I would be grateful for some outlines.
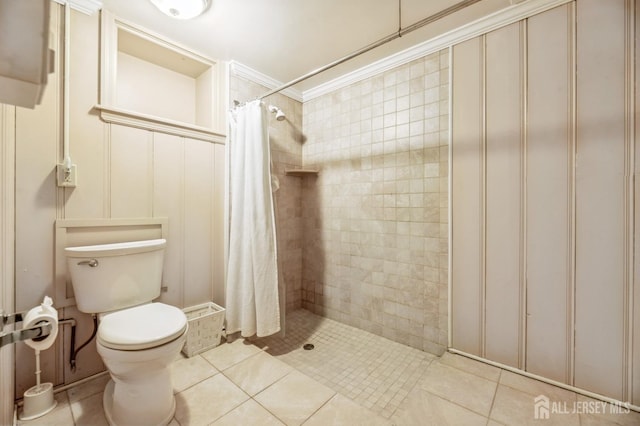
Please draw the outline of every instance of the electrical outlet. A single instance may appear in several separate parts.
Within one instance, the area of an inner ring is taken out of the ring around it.
[[[60,187],[76,187],[77,183],[77,164],[72,164],[68,172],[63,164],[57,164],[57,185]]]

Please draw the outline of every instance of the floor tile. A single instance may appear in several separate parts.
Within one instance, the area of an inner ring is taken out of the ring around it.
[[[446,352],[442,356],[439,361],[441,363],[490,380],[495,382],[499,381],[501,369],[497,367],[460,355]]]
[[[222,374],[217,374],[199,383],[176,395],[176,409],[175,418],[182,425],[206,425],[211,423],[237,407],[249,398],[246,394]]]
[[[432,363],[427,371],[421,382],[421,388],[484,416],[488,416],[491,406],[497,385],[496,383],[491,381],[457,369],[438,363]]]
[[[623,407],[606,403],[583,395],[578,394],[577,399],[580,410],[585,414],[580,414],[581,425],[609,425],[632,426],[640,425],[640,413],[635,411],[627,410]]]
[[[550,426],[556,425],[569,426],[577,426],[581,423],[578,415],[574,413],[559,413],[549,412],[549,419],[544,418],[536,419],[536,411],[535,396],[503,385],[499,385],[490,415],[490,418],[506,425],[512,425],[516,426],[542,424]],[[569,405],[567,410],[571,411],[573,406]]]
[[[75,402],[87,397],[103,392],[106,386],[110,379],[110,375],[108,373],[97,377],[91,380],[76,386],[72,387],[66,391],[70,402],[71,403]]]
[[[524,376],[519,374],[504,370],[501,375],[500,380],[500,384],[510,387],[529,394],[533,396],[543,395],[549,398],[550,401],[558,401],[568,402],[572,407],[575,400],[576,402],[576,393],[547,383]]]
[[[416,389],[409,395],[391,418],[395,425],[400,426],[427,425],[436,425],[443,426],[452,425],[484,426],[487,422],[487,418],[421,389]]]
[[[437,358],[433,355],[389,340],[379,336],[300,309],[288,314],[286,321],[287,332],[285,338],[274,336],[258,339],[254,343],[264,348],[269,353],[312,378],[361,405],[388,418],[397,408],[409,392],[416,384],[431,362]],[[303,350],[304,343],[311,343],[316,347],[312,350]]]
[[[611,420],[604,417],[600,415],[586,414],[579,414],[580,422],[580,426],[619,426],[620,424],[611,419]],[[636,426],[638,423],[635,423]]]
[[[550,413],[550,420],[534,420],[535,397],[542,394],[566,410],[584,407],[580,404],[596,404],[601,407],[602,402],[458,355],[447,353],[440,358],[300,309],[287,316],[287,337],[273,336],[253,341],[264,350],[241,338],[191,358],[177,356],[171,366],[176,394],[177,410],[170,426],[223,425],[316,425],[378,425],[391,424],[399,426],[462,424],[466,425],[485,424],[492,426],[539,424],[631,426],[640,425],[640,412],[618,413],[621,409],[607,403],[606,412]],[[60,404],[50,413],[32,421],[18,422],[18,426],[65,425],[106,425],[102,404],[102,394],[110,375],[104,375],[55,395]],[[302,349],[303,343],[314,343],[315,350]]]
[[[80,426],[108,426],[108,423],[104,414],[103,403],[103,394],[101,393],[73,402],[70,404],[74,419],[75,419],[75,425]]]
[[[362,407],[349,399],[339,394],[336,394],[304,423],[305,426],[349,426],[356,425],[379,426],[390,426],[392,423],[371,411]]]
[[[238,339],[230,343],[222,343],[215,348],[200,354],[204,358],[220,371],[222,371],[244,360],[249,357],[261,352],[259,348],[244,339]]]
[[[263,407],[252,399],[245,402],[213,423],[211,425],[220,426],[256,425],[265,426],[281,426],[285,424],[283,423],[270,413]]]
[[[199,356],[188,358],[181,358],[173,362],[170,367],[174,393],[178,393],[218,373],[218,370],[203,358]]]
[[[255,400],[276,416],[287,425],[300,425],[306,420],[333,396],[335,392],[303,374],[295,370],[256,396]]]
[[[290,372],[293,368],[286,364],[263,352],[261,352],[225,370],[223,373],[226,376],[248,394],[253,396],[278,380]]]

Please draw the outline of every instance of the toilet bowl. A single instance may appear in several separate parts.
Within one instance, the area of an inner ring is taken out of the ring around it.
[[[106,417],[110,425],[165,425],[172,421],[175,411],[175,401],[170,371],[170,364],[180,352],[185,342],[188,325],[186,315],[177,307],[152,301],[160,296],[164,249],[167,243],[164,239],[66,248],[65,254],[78,309],[83,312],[98,314],[97,350],[112,377],[104,391],[103,404]]]
[[[177,308],[160,303],[152,303],[101,316],[97,337],[97,349],[112,378],[106,387],[103,398],[104,411],[108,422],[113,425],[167,425],[172,419],[175,412],[175,402],[169,366],[180,352],[185,342],[187,330],[187,322],[183,312]]]

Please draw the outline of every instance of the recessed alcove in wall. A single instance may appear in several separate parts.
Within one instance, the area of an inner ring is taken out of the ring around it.
[[[220,142],[224,134],[225,76],[222,63],[212,60],[134,25],[121,20],[106,12],[102,13],[101,52],[101,82],[100,103],[96,108],[104,121],[111,122],[198,139]]]
[[[72,286],[67,275],[66,258],[63,248],[70,247],[113,243],[127,241],[138,241],[162,238],[168,239],[168,217],[156,217],[155,218],[81,219],[58,219],[55,224],[55,295],[56,307],[59,308],[76,305]]]

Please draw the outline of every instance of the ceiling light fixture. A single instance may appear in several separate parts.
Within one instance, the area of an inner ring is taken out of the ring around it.
[[[161,11],[172,18],[185,20],[196,17],[203,13],[209,6],[211,0],[149,0]]]

